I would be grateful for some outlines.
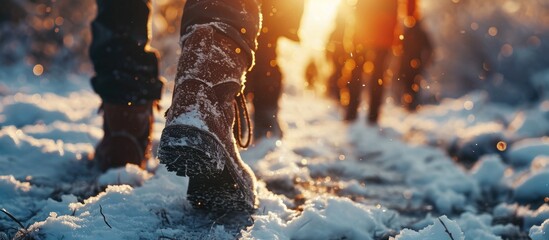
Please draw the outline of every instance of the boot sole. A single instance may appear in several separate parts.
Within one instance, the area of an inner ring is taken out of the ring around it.
[[[182,125],[172,125],[165,128],[162,133],[158,153],[158,157],[161,163],[165,164],[168,170],[172,172],[176,172],[176,175],[189,177],[188,199],[195,208],[212,210],[213,211],[250,211],[253,209],[254,201],[253,193],[248,193],[245,191],[253,186],[246,184],[242,176],[242,170],[238,169],[238,165],[229,157],[230,155],[216,137],[210,133],[192,126]]]
[[[215,159],[222,159],[222,153],[225,151],[214,137],[204,133],[204,131],[197,128],[181,125],[167,126],[163,131],[158,150],[158,157],[161,163],[165,164],[168,170],[174,172],[179,176],[195,177],[199,176],[208,177],[213,177],[220,174],[224,168],[224,162]]]
[[[217,179],[207,178],[199,178],[201,177],[190,178],[188,187],[187,198],[195,208],[209,210],[217,212],[253,212],[253,205],[246,197],[244,193],[233,180],[229,172],[225,170]]]

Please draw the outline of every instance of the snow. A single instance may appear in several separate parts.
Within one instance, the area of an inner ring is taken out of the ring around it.
[[[93,100],[83,107],[89,111],[76,121],[61,117],[52,121],[4,126],[0,131],[1,150],[0,181],[2,206],[30,227],[26,230],[35,238],[93,239],[99,237],[115,239],[135,238],[155,239],[161,236],[176,238],[206,236],[231,240],[236,234],[245,239],[291,239],[326,238],[374,239],[392,236],[396,239],[441,239],[448,236],[440,220],[444,222],[455,239],[499,239],[503,236],[517,236],[528,233],[531,238],[543,235],[544,223],[549,217],[549,205],[543,204],[546,193],[548,157],[520,149],[545,145],[545,137],[517,141],[507,140],[508,148],[504,154],[491,152],[481,155],[471,169],[467,169],[449,155],[443,139],[462,138],[446,124],[447,118],[433,114],[432,107],[445,112],[454,111],[456,101],[468,102],[467,97],[436,106],[427,106],[416,114],[408,114],[389,104],[383,110],[394,114],[383,116],[379,126],[368,126],[360,122],[347,124],[341,121],[335,103],[321,99],[310,91],[297,94],[285,94],[282,103],[286,134],[283,139],[258,142],[248,150],[243,151],[243,156],[259,178],[258,190],[259,204],[257,212],[252,215],[253,225],[240,231],[221,224],[207,224],[205,229],[198,228],[207,220],[192,211],[186,200],[186,178],[175,176],[151,158],[149,172],[130,165],[94,176],[87,167],[87,156],[101,136],[100,118],[93,110],[97,101]],[[74,181],[85,181],[99,189],[98,193],[82,198]],[[412,130],[403,126],[417,121],[424,118],[438,127]],[[472,124],[461,132],[471,139],[483,132],[478,125]],[[430,144],[407,137],[411,132],[437,139]],[[164,119],[156,115],[154,142],[158,141]],[[65,101],[83,101],[59,96],[59,102],[36,102],[42,105],[61,105]],[[493,211],[480,209],[479,200],[494,205]],[[3,226],[18,227],[3,215],[0,219]],[[495,219],[513,219],[523,219],[523,224],[516,224],[512,221],[498,223]],[[496,110],[492,110],[477,118],[489,119]],[[528,158],[527,164],[514,164],[518,158]],[[529,207],[525,201],[542,203],[536,207]],[[5,228],[6,235],[13,236],[14,231]],[[453,137],[439,134],[441,132],[454,133]],[[30,92],[18,94],[24,96],[38,94]],[[80,91],[92,91],[86,85]],[[520,200],[512,205],[503,202]],[[108,227],[100,212],[112,227]],[[396,126],[397,119],[405,119]],[[507,117],[516,113],[508,112]],[[52,194],[61,191],[61,195]]]
[[[514,165],[524,166],[525,165],[527,166],[531,164],[534,159],[539,156],[549,156],[549,140],[543,138],[541,139],[526,139],[516,143],[510,150],[509,148],[508,158],[510,159],[510,163]]]
[[[499,155],[487,155],[479,160],[476,164],[471,171],[471,176],[477,181],[479,186],[485,191],[496,188],[501,187],[501,180],[504,176],[506,167]]]
[[[516,187],[514,193],[515,198],[519,200],[530,200],[541,199],[549,195],[549,171],[545,171],[539,172],[531,175],[517,186]]]
[[[169,172],[155,159],[150,159],[147,171],[131,165],[99,173],[89,168],[89,157],[102,135],[102,120],[97,111],[100,101],[89,85],[89,75],[47,76],[37,77],[32,75],[32,67],[22,63],[9,69],[0,66],[0,206],[22,222],[26,229],[18,232],[39,239],[159,239],[163,237],[177,239],[384,239],[519,239],[548,240],[549,221],[549,103],[547,96],[548,71],[537,70],[524,80],[531,82],[542,97],[522,104],[507,105],[495,100],[492,94],[477,89],[457,98],[440,98],[436,104],[425,105],[415,113],[407,113],[389,100],[384,106],[379,125],[367,125],[363,115],[354,123],[342,122],[340,107],[316,92],[304,89],[301,68],[322,43],[322,38],[304,37],[303,47],[283,40],[280,63],[287,75],[285,90],[281,103],[281,118],[285,129],[283,138],[262,140],[242,152],[242,158],[250,165],[258,179],[257,187],[259,206],[252,216],[253,224],[243,227],[238,224],[239,217],[210,215],[193,210],[185,199],[188,179]],[[15,237],[19,225],[0,212],[0,236]],[[152,142],[156,145],[165,122],[162,113],[156,113]],[[454,66],[453,74],[468,68],[469,62],[441,62],[442,66]],[[170,105],[171,89],[167,89],[160,104],[164,110]],[[434,11],[444,3],[432,0],[425,10]],[[502,7],[505,14],[514,9],[508,0]],[[177,119],[184,123],[200,125],[191,119]],[[474,14],[491,14],[488,7]],[[361,106],[362,115],[368,106]],[[490,46],[492,39],[482,43]]]
[[[98,180],[98,185],[103,186],[115,185],[126,184],[132,186],[140,186],[144,184],[147,180],[154,176],[147,171],[141,169],[137,166],[132,164],[127,164],[125,168],[112,169],[108,170],[105,174],[101,175]]]
[[[42,220],[34,222],[27,230],[39,237],[51,238],[80,239],[126,239],[140,236],[146,239],[155,238],[164,228],[156,228],[162,220],[160,217],[167,208],[183,212],[185,207],[182,203],[186,189],[185,179],[165,172],[159,174],[139,188],[134,188],[129,185],[110,185],[102,192],[81,202],[76,201],[75,197],[65,196],[61,202],[50,201],[37,215],[42,216]],[[108,179],[112,174],[108,172],[98,179]],[[106,223],[101,215],[101,211],[105,215]],[[126,166],[127,170],[133,168]],[[107,224],[112,225],[111,229]],[[167,194],[157,194],[163,192]]]
[[[548,239],[549,237],[549,220],[545,220],[543,224],[540,226],[535,226],[530,229],[530,231],[529,235],[532,239],[533,240],[541,240]]]
[[[366,207],[355,203],[347,199],[341,199],[329,197],[320,197],[306,202],[304,206],[304,211],[294,216],[290,216],[291,220],[289,221],[270,211],[259,214],[254,219],[255,225],[248,232],[243,235],[243,238],[268,239],[275,237],[283,239],[293,239],[328,238],[335,239],[347,237],[353,239],[373,239],[372,237],[379,237],[392,228],[399,225],[395,212],[384,209],[378,209],[374,207]],[[349,226],[348,222],[354,222]]]
[[[464,235],[456,222],[449,219],[445,216],[441,216],[441,217],[435,220],[433,224],[425,228],[418,231],[417,232],[409,229],[405,229],[398,235],[393,239],[398,240],[410,240],[423,239],[428,240],[451,239],[457,239],[461,240],[465,239]]]

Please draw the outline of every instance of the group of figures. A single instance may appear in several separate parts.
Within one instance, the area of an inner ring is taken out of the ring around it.
[[[342,0],[336,16],[336,30],[331,34],[327,50],[328,56],[334,64],[335,70],[328,80],[327,87],[329,95],[340,101],[345,108],[344,120],[351,121],[356,119],[362,93],[364,87],[368,87],[369,101],[367,120],[371,125],[377,123],[380,115],[380,110],[384,100],[384,87],[390,81],[397,89],[399,101],[408,111],[415,111],[419,104],[420,83],[425,66],[429,63],[433,50],[432,44],[422,22],[418,2],[414,0],[401,1],[397,0],[378,1],[374,0]],[[397,66],[398,71],[389,71],[395,65],[390,63],[394,59],[399,59]]]

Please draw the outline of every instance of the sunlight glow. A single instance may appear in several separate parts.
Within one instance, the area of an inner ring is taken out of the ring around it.
[[[303,18],[301,23],[300,34],[301,40],[304,46],[310,46],[316,49],[324,49],[329,35],[334,27],[333,20],[335,16],[336,10],[339,4],[340,0],[308,0],[306,3],[306,7],[304,11]]]
[[[301,42],[296,42],[283,38],[279,39],[278,50],[278,56],[276,64],[280,66],[285,78],[285,82],[286,86],[291,86],[298,90],[303,90],[307,82],[304,78],[304,74],[308,65],[312,60],[316,64],[319,80],[331,73],[331,66],[327,61],[325,57],[325,50],[329,36],[335,27],[334,20],[337,8],[339,4],[340,0],[306,0],[305,7],[298,34]]]

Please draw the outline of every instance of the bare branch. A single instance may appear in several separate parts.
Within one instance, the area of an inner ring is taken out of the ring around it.
[[[100,212],[103,217],[103,219],[107,226],[112,229],[112,227],[107,221],[106,217],[103,213],[102,206],[100,205],[99,204],[100,208]]]
[[[451,240],[455,240],[453,237],[451,233],[448,229],[444,222],[440,219],[440,216],[438,219],[441,223],[445,229],[445,231],[449,236]]]
[[[26,230],[26,229],[22,223],[6,210],[3,208],[1,209],[0,210],[1,211],[5,214],[11,219],[17,223],[21,228]]]

